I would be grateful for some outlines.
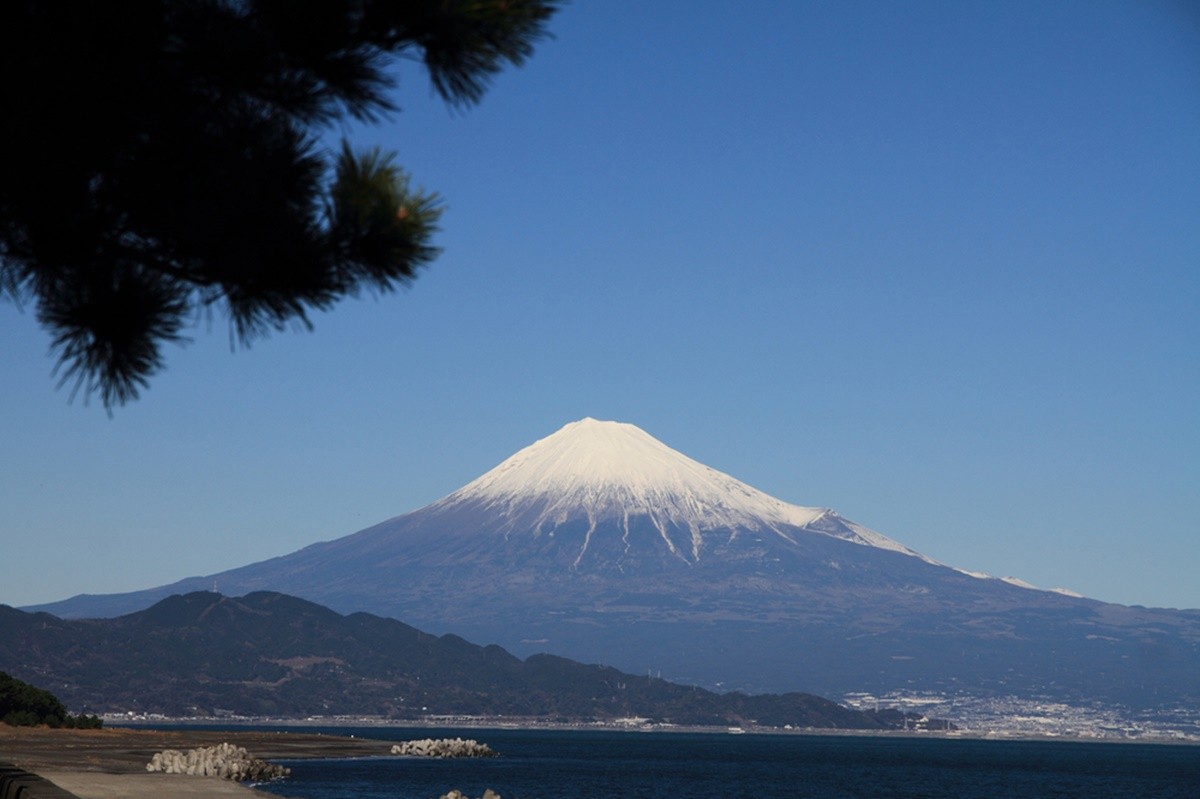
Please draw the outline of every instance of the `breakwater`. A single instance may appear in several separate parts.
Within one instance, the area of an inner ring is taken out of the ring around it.
[[[486,744],[482,744],[472,739],[452,738],[430,739],[413,740],[392,746],[391,754],[410,756],[440,758],[463,758],[494,757],[498,754]]]
[[[169,749],[155,754],[146,766],[147,772],[157,772],[203,776],[213,776],[236,781],[266,781],[289,775],[290,769],[251,756],[246,749],[225,742],[215,746],[192,749],[187,752]]]

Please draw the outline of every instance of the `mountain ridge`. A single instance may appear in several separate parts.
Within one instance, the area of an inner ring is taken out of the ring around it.
[[[305,600],[269,591],[232,598],[206,591],[167,597],[146,610],[108,620],[68,621],[44,613],[30,614],[0,604],[0,666],[19,677],[53,685],[66,704],[96,713],[129,712],[174,716],[267,715],[291,717],[358,714],[408,720],[445,714],[544,717],[575,721],[637,716],[683,724],[724,725],[750,723],[844,729],[896,729],[906,721],[898,712],[862,713],[819,697],[796,693],[772,696],[723,695],[549,655],[535,655],[522,661],[496,645],[480,646],[453,635],[434,637],[399,621],[362,613],[343,615]]]
[[[129,612],[171,593],[207,589],[215,582],[227,593],[272,590],[305,597],[344,613],[361,610],[402,619],[429,631],[500,643],[519,657],[547,651],[586,662],[609,663],[639,674],[650,668],[680,682],[761,692],[803,690],[828,696],[900,690],[997,696],[1015,693],[1063,701],[1117,703],[1140,707],[1178,701],[1200,702],[1200,612],[1128,607],[1026,587],[940,564],[841,517],[829,509],[791,506],[675,452],[633,426],[583,419],[531,445],[438,502],[353,533],[262,562],[118,597],[82,598],[40,607],[69,615]],[[800,509],[803,526],[784,522],[779,507]],[[630,461],[639,469],[626,485],[619,478]]]

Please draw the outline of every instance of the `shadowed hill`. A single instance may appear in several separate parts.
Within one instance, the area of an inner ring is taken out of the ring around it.
[[[763,696],[723,695],[541,653],[522,661],[498,646],[478,646],[453,635],[436,637],[394,620],[359,612],[345,616],[302,599],[264,591],[234,599],[205,591],[170,597],[146,610],[117,618],[70,621],[0,606],[0,667],[53,685],[68,705],[94,712],[133,711],[171,715],[377,715],[394,718],[413,718],[429,714],[499,715],[583,719],[639,716],[686,724],[761,724],[853,729],[886,729],[901,720],[857,712],[812,695],[795,693]]]

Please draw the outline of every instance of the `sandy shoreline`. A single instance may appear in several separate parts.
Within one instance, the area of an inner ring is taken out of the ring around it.
[[[0,760],[44,777],[82,799],[114,799],[118,797],[160,797],[167,799],[190,797],[249,797],[265,795],[243,786],[216,778],[146,773],[145,766],[154,754],[166,749],[185,750],[227,742],[246,748],[252,755],[267,760],[388,755],[392,744],[398,742],[302,732],[272,732],[244,730],[176,730],[109,728],[98,730],[76,730],[9,727],[0,723]]]

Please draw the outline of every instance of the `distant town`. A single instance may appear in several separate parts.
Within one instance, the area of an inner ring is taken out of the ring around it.
[[[1174,740],[1200,742],[1200,707],[1179,705],[1140,712],[1127,707],[1097,703],[1092,706],[1081,706],[1052,701],[1005,696],[986,698],[964,695],[951,695],[934,692],[895,692],[882,694],[854,693],[843,695],[842,702],[855,709],[893,708],[925,717],[947,719],[959,728],[955,734],[1003,737],[1053,737],[1116,740]]]
[[[843,697],[844,704],[861,711],[896,709],[912,717],[911,725],[902,731],[871,731],[747,725],[726,728],[675,724],[638,716],[589,721],[565,722],[530,716],[492,716],[468,714],[430,714],[409,720],[347,714],[298,718],[247,716],[229,712],[216,716],[178,718],[152,713],[110,713],[102,716],[106,726],[148,726],[180,723],[226,725],[236,724],[311,727],[374,727],[620,729],[642,731],[689,731],[715,733],[788,733],[830,735],[896,735],[911,734],[998,739],[1053,738],[1084,740],[1200,743],[1200,707],[1163,708],[1143,715],[1126,708],[1088,707],[1007,697],[948,696],[930,692],[880,694],[856,693]],[[950,730],[931,728],[929,721],[945,719],[957,728]]]

